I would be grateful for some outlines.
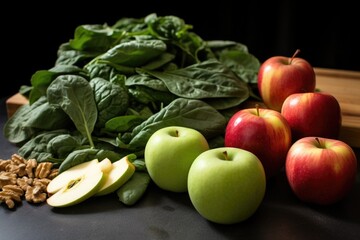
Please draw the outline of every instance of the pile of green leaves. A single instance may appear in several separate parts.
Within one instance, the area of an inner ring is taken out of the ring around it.
[[[222,146],[224,132],[229,116],[236,111],[241,103],[253,95],[253,89],[257,81],[257,74],[260,64],[257,58],[250,54],[246,46],[235,41],[206,41],[192,31],[192,25],[186,24],[183,19],[175,16],[158,16],[154,13],[141,18],[122,18],[113,25],[80,25],[75,29],[74,38],[59,46],[55,65],[51,69],[36,71],[31,78],[31,84],[20,89],[21,93],[29,98],[29,104],[20,107],[4,126],[4,135],[10,142],[19,146],[19,154],[26,158],[35,158],[39,162],[50,161],[59,166],[60,172],[79,163],[96,158],[101,159],[106,157],[113,161],[129,154],[136,154],[137,170],[146,170],[143,159],[144,148],[150,135],[160,128],[172,125],[189,127],[199,130],[208,140],[211,147]]]

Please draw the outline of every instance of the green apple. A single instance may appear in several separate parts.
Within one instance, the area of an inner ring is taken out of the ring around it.
[[[144,158],[146,167],[151,178],[156,185],[162,189],[175,192],[187,192],[187,182],[188,172],[192,163],[199,154],[209,149],[208,143],[205,137],[198,131],[192,128],[177,126],[168,126],[170,127],[165,127],[158,130],[151,135],[145,147]]]
[[[265,194],[266,186],[266,178],[264,169],[260,160],[252,153],[243,149],[231,147],[219,147],[204,152],[195,159],[189,171],[188,180],[188,192],[192,203],[198,213],[208,220],[220,224],[234,224],[245,220],[254,214],[262,202]]]
[[[82,174],[78,174],[74,175],[74,178],[67,182],[66,181],[66,185],[52,195],[46,200],[48,205],[55,207],[66,207],[74,205],[84,201],[92,196],[97,193],[99,189],[103,184],[104,174],[101,169],[101,164],[92,164],[86,168],[86,171],[82,171]]]
[[[129,161],[128,156],[126,156],[112,163],[112,167],[108,172],[104,172],[105,176],[105,180],[103,184],[95,195],[98,196],[106,195],[115,191],[121,186],[128,180],[131,178],[135,171],[135,166]]]
[[[71,181],[74,179],[76,179],[84,174],[88,169],[93,167],[95,165],[99,164],[99,163],[98,159],[93,159],[93,160],[82,163],[74,166],[61,173],[51,180],[47,187],[47,191],[50,195],[58,191],[65,186]]]

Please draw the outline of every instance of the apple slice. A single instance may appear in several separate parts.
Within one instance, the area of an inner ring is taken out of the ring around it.
[[[70,168],[56,176],[55,178],[51,180],[47,187],[47,191],[49,194],[53,194],[58,191],[69,183],[71,180],[76,179],[80,176],[81,176],[88,170],[95,165],[99,163],[98,159],[93,159],[93,160],[82,163],[79,164]]]
[[[102,171],[102,172],[107,173],[109,173],[113,167],[111,160],[110,160],[107,158],[103,159],[103,160],[99,162],[100,167]]]
[[[97,193],[100,187],[102,186],[104,178],[104,173],[102,172],[100,164],[94,164],[89,167],[80,175],[78,175],[73,178],[63,187],[54,194],[47,199],[47,203],[51,206],[56,207],[66,207],[74,205],[84,201],[92,196]]]
[[[103,184],[95,195],[98,196],[106,195],[115,191],[121,186],[128,180],[129,180],[135,171],[135,167],[129,160],[127,155],[119,160],[116,161],[112,163],[112,169],[107,173],[105,173],[105,180]]]

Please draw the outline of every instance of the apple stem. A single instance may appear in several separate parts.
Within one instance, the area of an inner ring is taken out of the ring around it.
[[[289,64],[291,64],[293,60],[298,54],[300,51],[300,49],[297,49],[291,58]]]
[[[229,160],[227,151],[225,151],[223,152],[224,158],[225,160]]]
[[[320,139],[317,137],[315,137],[315,139],[317,142],[320,148],[324,148],[324,147],[321,143]]]
[[[259,104],[255,104],[256,109],[256,113],[258,117],[260,115],[259,110]]]

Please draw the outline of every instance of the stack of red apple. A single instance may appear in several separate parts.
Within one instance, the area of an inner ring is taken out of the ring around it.
[[[260,159],[264,166],[267,178],[269,179],[284,169],[291,188],[297,197],[306,202],[325,205],[335,203],[347,195],[355,182],[357,167],[357,159],[351,147],[346,143],[338,139],[342,122],[341,111],[339,103],[335,97],[328,93],[316,91],[316,77],[313,69],[309,62],[304,59],[297,57],[298,51],[291,58],[282,56],[274,56],[262,63],[258,75],[258,85],[259,93],[267,108],[259,109],[254,108],[240,110],[230,120],[226,129],[225,146],[237,147],[251,151]]]

